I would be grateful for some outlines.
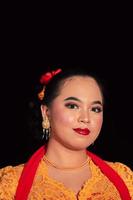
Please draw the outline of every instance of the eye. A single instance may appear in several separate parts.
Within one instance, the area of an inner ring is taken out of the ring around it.
[[[103,109],[101,107],[97,106],[98,107],[93,107],[92,110],[94,112],[99,113],[103,111]]]
[[[78,107],[79,106],[74,103],[68,103],[64,105],[70,109],[77,109]]]

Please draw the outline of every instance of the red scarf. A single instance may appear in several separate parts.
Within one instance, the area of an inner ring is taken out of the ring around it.
[[[26,163],[21,175],[18,185],[15,197],[15,200],[27,200],[30,190],[31,189],[35,174],[38,167],[39,163],[46,152],[46,150],[45,146],[42,146],[40,149],[35,152],[27,163]],[[110,181],[114,184],[118,191],[122,200],[131,200],[131,198],[128,190],[124,182],[118,174],[106,163],[100,158],[94,154],[90,152],[87,151],[87,154],[92,160],[101,170],[104,174],[106,176],[107,176]]]

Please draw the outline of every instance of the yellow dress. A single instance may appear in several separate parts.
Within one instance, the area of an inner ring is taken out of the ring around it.
[[[99,167],[94,164],[92,160],[91,160],[89,164],[92,172],[92,176],[91,179],[87,180],[82,187],[77,196],[76,195],[71,189],[66,187],[63,183],[57,181],[50,177],[49,177],[48,173],[47,166],[43,160],[42,159],[37,170],[31,190],[28,197],[28,200],[119,200],[121,199],[119,194],[113,183],[109,181],[107,177],[100,171]],[[24,165],[23,164],[14,167],[10,166],[5,167],[0,170],[0,200],[14,200],[14,197],[16,190],[19,178],[21,174]],[[131,196],[131,199],[133,200],[133,172],[125,165],[121,163],[117,162],[116,163],[108,162],[109,165],[118,172],[118,173],[123,179],[127,186]]]

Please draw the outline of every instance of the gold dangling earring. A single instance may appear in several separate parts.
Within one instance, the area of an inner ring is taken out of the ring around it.
[[[50,135],[50,124],[49,120],[47,116],[46,115],[44,120],[43,118],[42,124],[43,130],[43,134],[42,139],[46,138],[44,139],[47,140],[48,140]]]

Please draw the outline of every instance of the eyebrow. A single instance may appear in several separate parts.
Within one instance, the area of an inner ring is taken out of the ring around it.
[[[69,97],[63,100],[65,101],[70,100],[74,100],[79,102],[83,102],[81,100],[75,97],[71,97],[73,96]]]
[[[81,100],[76,97],[70,96],[72,97],[69,97],[65,99],[64,100],[64,101],[71,100],[78,101],[79,102],[83,102]],[[97,104],[99,104],[103,106],[102,102],[98,100],[99,101],[94,101],[93,100],[92,105]]]
[[[96,101],[92,102],[93,106],[95,104],[99,104],[103,106],[103,103],[100,101]]]

